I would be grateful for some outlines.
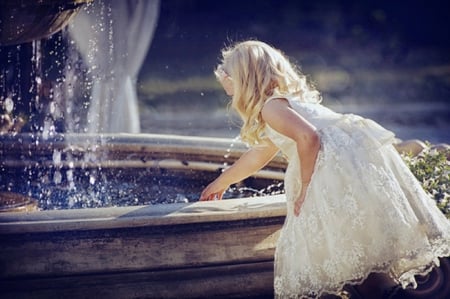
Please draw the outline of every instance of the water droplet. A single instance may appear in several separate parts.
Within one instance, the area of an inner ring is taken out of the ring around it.
[[[7,113],[11,113],[13,111],[14,107],[14,102],[11,97],[7,97],[4,101],[3,106],[5,110]]]
[[[177,194],[175,199],[174,202],[177,203],[188,203],[189,201],[186,197],[185,195],[181,194]]]
[[[61,152],[55,149],[53,152],[53,163],[56,165],[54,166],[59,166],[61,163]]]
[[[62,175],[60,171],[56,171],[54,174],[53,178],[53,182],[57,185],[61,183],[62,179]]]

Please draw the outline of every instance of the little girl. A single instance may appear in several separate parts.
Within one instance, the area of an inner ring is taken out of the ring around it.
[[[317,298],[324,294],[338,294],[343,286],[360,283],[372,272],[388,273],[401,287],[416,286],[414,275],[427,273],[438,261],[438,257],[450,256],[450,223],[417,181],[393,146],[394,134],[372,121],[352,114],[339,114],[321,105],[319,92],[307,84],[306,79],[281,52],[260,41],[244,41],[224,50],[222,64],[217,67],[215,74],[228,95],[232,97],[232,106],[242,118],[241,139],[253,146],[202,191],[200,200],[220,199],[229,186],[251,175],[263,167],[281,150],[289,161],[285,174],[285,190],[287,206],[287,216],[276,247],[274,289],[276,298]]]

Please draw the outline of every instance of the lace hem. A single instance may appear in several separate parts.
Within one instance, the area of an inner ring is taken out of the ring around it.
[[[409,288],[413,289],[417,288],[417,284],[415,276],[424,276],[430,273],[436,267],[440,265],[439,258],[450,258],[450,250],[448,242],[443,239],[437,243],[441,244],[432,250],[434,259],[427,264],[422,266],[419,266],[402,273],[399,277],[392,272],[392,265],[397,262],[393,260],[382,265],[374,266],[359,278],[352,278],[340,283],[336,283],[331,287],[323,287],[322,289],[315,291],[311,291],[301,294],[289,292],[285,292],[282,286],[282,278],[276,277],[274,283],[275,294],[274,298],[279,299],[317,299],[325,295],[334,295],[339,296],[347,285],[354,286],[362,284],[371,274],[376,273],[386,274],[404,289]],[[406,256],[418,256],[418,253],[411,253]],[[407,257],[406,259],[414,260],[412,257],[411,259]],[[421,254],[425,254],[423,250]]]

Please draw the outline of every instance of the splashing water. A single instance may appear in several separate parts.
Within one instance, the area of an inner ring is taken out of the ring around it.
[[[68,138],[66,148],[52,148],[60,133],[100,133],[139,132],[139,116],[135,86],[136,78],[152,38],[158,15],[159,1],[121,1],[99,0],[85,7],[67,28],[45,40],[36,40],[31,43],[0,48],[0,55],[7,59],[0,63],[2,67],[0,75],[0,114],[11,116],[13,122],[23,117],[25,121],[22,130],[18,126],[10,132],[16,133],[20,131],[30,133],[30,138],[25,140],[17,134],[18,148],[22,149],[20,161],[25,161],[22,166],[11,166],[5,158],[0,161],[0,191],[8,191],[26,195],[38,199],[40,209],[90,208],[97,207],[188,202],[198,200],[200,190],[218,174],[200,172],[196,174],[181,175],[167,171],[143,168],[104,168],[100,162],[104,161],[105,151],[96,150],[105,147],[100,136],[97,143],[84,142],[72,144]],[[282,193],[282,183],[265,180],[263,186],[250,180],[229,188],[223,198],[232,198]],[[26,150],[32,143],[33,147],[50,149],[50,161],[43,161],[31,150]],[[227,166],[240,137],[236,137],[225,152],[223,169]]]
[[[26,166],[2,166],[5,171],[0,171],[0,191],[8,191],[27,195],[38,200],[38,207],[44,210],[53,209],[91,208],[104,207],[194,202],[198,200],[202,189],[217,176],[217,172],[197,170],[194,172],[190,170],[179,171],[161,168],[139,167],[102,167],[102,165],[88,164],[84,160],[83,154],[77,157],[66,157],[64,151],[54,150],[51,159],[51,163],[42,162]],[[249,179],[232,187],[224,193],[224,199],[271,195],[283,193],[283,183],[272,179]],[[67,159],[72,159],[72,163],[67,163]],[[24,172],[26,176],[26,182],[24,185]]]
[[[90,5],[90,9],[81,12],[70,26],[69,33],[89,69],[89,74],[92,79],[90,108],[89,106],[87,131],[91,133],[112,133],[123,132],[136,133],[140,132],[139,116],[135,83],[137,75],[145,57],[152,38],[158,17],[159,1],[96,1]]]
[[[51,146],[54,138],[60,133],[77,133],[130,132],[134,133],[139,131],[139,113],[137,109],[135,86],[136,77],[151,41],[159,13],[159,0],[139,1],[122,1],[100,0],[87,5],[67,28],[45,40],[36,40],[30,43],[0,48],[1,62],[0,84],[1,88],[0,101],[0,113],[2,117],[1,130],[7,132],[29,132],[33,143],[37,146]],[[26,155],[31,164],[21,169],[15,174],[17,181],[9,180],[11,170],[5,168],[3,158],[0,162],[1,189],[23,193],[38,198],[44,208],[71,207],[92,207],[110,203],[112,186],[108,185],[109,177],[98,167],[77,169],[69,166],[78,160],[69,154],[58,150],[53,150],[52,165],[45,166],[33,161],[34,155],[31,151]],[[85,151],[87,156],[80,159],[88,164],[99,161],[95,151]],[[23,128],[11,129],[13,121],[23,116],[26,123]],[[60,192],[66,195],[56,198],[52,195]],[[21,172],[26,174],[26,184],[23,184],[23,176]],[[95,145],[85,144],[86,148],[95,148]],[[22,143],[19,137],[19,143],[27,148],[27,142]],[[87,187],[83,181],[87,178]],[[81,190],[87,188],[86,192]]]

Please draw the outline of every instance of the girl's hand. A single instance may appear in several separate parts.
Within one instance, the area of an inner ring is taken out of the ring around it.
[[[264,146],[251,148],[246,152],[231,166],[226,169],[211,183],[202,191],[199,201],[221,200],[224,193],[233,183],[236,183],[248,177],[262,168],[276,155],[279,150],[269,139]]]
[[[202,192],[199,200],[202,201],[221,200],[225,191],[227,190],[229,186],[223,186],[218,183],[216,179],[206,187]]]

